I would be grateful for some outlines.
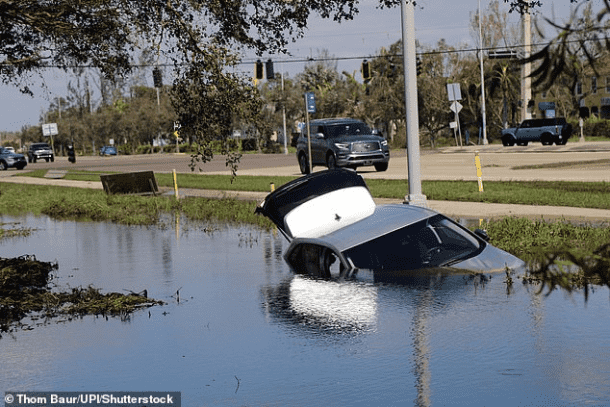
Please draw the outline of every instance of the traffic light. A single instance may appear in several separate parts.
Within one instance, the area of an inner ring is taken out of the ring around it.
[[[261,60],[260,59],[256,61],[255,66],[255,78],[258,79],[263,79],[263,64]]]
[[[157,88],[161,88],[162,86],[162,72],[160,68],[159,67],[155,67],[153,70],[153,77],[154,87]]]
[[[269,80],[274,79],[274,72],[273,63],[271,59],[268,59],[268,60],[265,67],[266,69],[266,78]]]
[[[369,64],[368,60],[365,59],[362,63],[361,70],[362,76],[365,81],[367,81],[371,79],[371,76]]]
[[[416,65],[416,71],[418,77],[422,72],[422,63],[420,58],[418,57],[417,56]]]

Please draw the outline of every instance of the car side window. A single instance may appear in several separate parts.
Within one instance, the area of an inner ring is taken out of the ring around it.
[[[441,243],[436,254],[438,261],[442,263],[457,258],[461,258],[478,250],[480,245],[478,240],[449,220],[443,217],[438,217],[432,219],[430,226],[435,232]]]

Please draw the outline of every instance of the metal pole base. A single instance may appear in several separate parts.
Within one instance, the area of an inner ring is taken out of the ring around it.
[[[423,207],[428,208],[426,196],[422,194],[410,194],[405,196],[405,201],[402,203],[406,204],[421,207]]]

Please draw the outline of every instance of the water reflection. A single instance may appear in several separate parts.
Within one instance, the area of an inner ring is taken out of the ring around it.
[[[263,287],[262,294],[264,299],[263,307],[272,316],[293,331],[300,331],[307,334],[336,335],[350,335],[375,331],[377,312],[377,286],[355,282],[348,283],[314,278],[297,274],[284,280],[279,285]]]
[[[21,224],[38,229],[31,237],[0,242],[3,258],[32,253],[40,260],[59,262],[58,284],[74,286],[91,284],[105,291],[148,290],[151,297],[165,300],[170,304],[137,314],[129,321],[88,317],[58,324],[56,320],[0,339],[1,381],[5,388],[35,390],[117,390],[173,389],[183,391],[184,405],[501,405],[508,400],[513,404],[606,405],[610,396],[610,317],[607,288],[596,290],[585,307],[579,292],[568,297],[557,291],[546,297],[537,295],[535,287],[515,283],[511,295],[507,295],[503,274],[476,276],[432,270],[428,272],[379,273],[371,270],[325,279],[293,272],[281,257],[286,246],[283,237],[256,228],[193,223],[181,218],[177,234],[174,217],[159,227],[132,227],[100,223],[57,222],[46,218],[25,217]],[[241,380],[237,394],[235,376]]]

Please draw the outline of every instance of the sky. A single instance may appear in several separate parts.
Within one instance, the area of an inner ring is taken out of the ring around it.
[[[378,10],[376,0],[361,0],[359,7],[360,12],[353,20],[340,23],[313,17],[309,22],[309,27],[304,37],[289,45],[290,56],[263,55],[262,60],[273,59],[275,73],[283,72],[292,78],[305,67],[303,62],[289,62],[318,56],[322,50],[328,50],[328,54],[338,59],[338,71],[354,72],[359,70],[363,58],[375,56],[381,47],[387,47],[401,39],[401,13],[400,8]],[[459,47],[476,46],[468,23],[478,7],[479,0],[418,0],[415,12],[415,36],[420,43],[433,46],[441,39],[445,39],[447,44]],[[23,126],[39,124],[41,114],[54,98],[65,96],[68,81],[76,79],[67,76],[58,70],[48,70],[43,76],[46,90],[39,84],[33,87],[34,97],[20,94],[16,88],[0,84],[0,131],[19,131]],[[539,12],[544,17],[550,17],[554,14],[558,21],[569,15],[569,0],[546,0]],[[514,13],[509,17],[512,24],[519,25],[519,16]],[[242,64],[242,69],[252,72],[253,64]],[[481,0],[481,7],[485,10],[490,0]],[[244,60],[251,61],[255,58],[251,55],[246,55]],[[152,74],[150,80],[152,87]]]

